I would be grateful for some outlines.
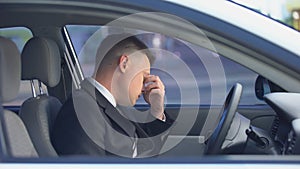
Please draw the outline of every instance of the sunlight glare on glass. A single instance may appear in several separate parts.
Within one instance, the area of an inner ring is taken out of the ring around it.
[[[292,14],[293,18],[296,20],[300,19],[299,18],[299,13],[296,11],[295,10]]]

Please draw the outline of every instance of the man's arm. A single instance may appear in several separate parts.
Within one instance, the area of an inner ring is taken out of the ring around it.
[[[147,75],[145,78],[143,92],[145,101],[150,105],[150,114],[148,117],[147,122],[142,125],[144,130],[154,143],[155,144],[155,148],[153,152],[154,152],[158,153],[165,142],[169,133],[171,127],[174,121],[174,120],[169,117],[167,113],[165,113],[164,107],[165,87],[163,83],[158,76],[152,75]]]
[[[164,101],[165,91],[165,87],[163,83],[158,76],[152,75],[147,75],[145,78],[143,92],[145,101],[149,104],[150,104],[150,111],[153,116],[158,119],[164,121],[166,121],[166,116],[164,113]]]

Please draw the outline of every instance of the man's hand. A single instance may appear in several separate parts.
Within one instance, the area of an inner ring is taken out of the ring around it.
[[[145,78],[144,82],[143,95],[145,100],[149,105],[150,103],[151,108],[150,110],[153,116],[161,120],[165,120],[164,111],[164,103],[165,89],[164,85],[158,76],[152,75],[146,75]]]

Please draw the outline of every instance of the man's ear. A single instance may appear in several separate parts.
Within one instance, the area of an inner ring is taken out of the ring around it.
[[[128,56],[123,54],[120,58],[119,61],[119,67],[121,71],[121,72],[125,73],[128,67]]]

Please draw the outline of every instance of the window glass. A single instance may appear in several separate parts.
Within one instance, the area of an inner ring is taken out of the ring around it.
[[[21,52],[25,44],[32,36],[32,34],[30,30],[24,27],[14,27],[12,28],[4,28],[0,29],[0,36],[11,39],[17,46],[20,52]]]
[[[20,53],[21,53],[25,44],[32,36],[32,34],[30,30],[24,27],[15,27],[11,28],[4,28],[0,29],[0,36],[10,39],[16,44],[18,48]],[[21,83],[18,96],[17,97],[17,98],[9,102],[4,103],[5,106],[17,106],[21,105],[24,100],[32,96],[31,91],[31,89],[29,81],[21,81]],[[45,88],[44,91],[46,90]]]
[[[151,32],[144,32],[139,30],[135,30],[138,34],[138,38],[144,42],[150,49],[155,49],[151,51],[156,57],[154,64],[152,66],[151,73],[160,76],[166,87],[166,104],[171,105],[200,105],[210,105],[215,103],[212,100],[212,90],[214,89],[218,90],[221,86],[220,80],[224,82],[227,93],[233,85],[238,82],[242,84],[244,89],[240,104],[245,105],[264,104],[264,102],[258,100],[255,95],[254,87],[257,74],[241,65],[202,47],[191,44],[182,40]],[[80,63],[85,77],[89,77],[93,74],[97,49],[103,38],[109,34],[114,32],[106,27],[94,26],[68,25],[67,29],[78,57]],[[226,79],[221,79],[217,76],[212,76],[209,74],[217,74],[216,72],[210,73],[221,64]],[[221,100],[218,103],[222,104],[226,95],[216,93],[214,98]],[[193,95],[198,92],[200,96],[200,100],[196,100]],[[146,104],[141,97],[136,104]],[[209,66],[211,70],[207,70]]]
[[[280,0],[276,1],[264,0],[255,1],[255,0],[251,1],[247,0],[230,0],[244,7],[254,11],[279,22],[297,30],[300,30],[300,22],[299,18],[300,10],[300,2],[296,0]]]

